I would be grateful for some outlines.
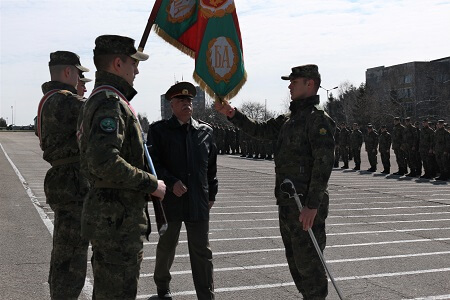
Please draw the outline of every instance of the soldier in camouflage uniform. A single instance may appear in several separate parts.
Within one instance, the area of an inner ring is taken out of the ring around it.
[[[50,54],[50,60],[49,65],[51,81],[42,84],[43,97],[39,105],[36,132],[39,138],[44,160],[50,163],[52,167],[47,172],[44,183],[46,201],[54,212],[53,246],[51,256],[49,278],[48,278],[51,299],[77,299],[84,285],[87,263],[88,240],[81,237],[81,217],[82,207],[89,190],[89,181],[80,174],[79,153],[76,137],[77,120],[83,103],[83,98],[77,95],[77,86],[80,73],[90,71],[81,65],[77,54],[66,51],[58,51]]]
[[[416,170],[417,176],[421,176],[423,174],[421,173],[422,167],[422,161],[419,149],[420,141],[420,130],[421,132],[420,125],[420,124],[417,120],[414,125],[416,129],[416,134],[417,138],[415,146],[416,152]]]
[[[435,133],[434,144],[433,148],[440,171],[440,176],[434,179],[441,180],[445,181],[449,179],[450,171],[449,173],[450,162],[449,158],[450,148],[450,134],[444,127],[444,120],[439,120],[437,124],[437,129]]]
[[[354,166],[353,170],[360,170],[361,160],[361,149],[363,142],[363,135],[359,128],[359,126],[357,123],[353,123],[353,129],[350,135],[350,152],[352,153],[353,159],[355,163],[355,168]]]
[[[370,123],[367,127],[367,134],[365,140],[365,149],[367,153],[369,162],[370,164],[370,168],[366,171],[372,172],[376,172],[377,166],[377,159],[378,137],[378,133],[374,130],[372,125]]]
[[[302,293],[304,299],[325,299],[328,294],[326,273],[307,231],[311,227],[317,239],[320,249],[324,249],[326,244],[325,221],[328,214],[329,200],[327,186],[334,162],[334,136],[335,128],[334,121],[322,110],[318,108],[319,98],[316,94],[320,84],[320,76],[316,65],[307,65],[292,68],[292,73],[281,78],[291,82],[289,86],[291,96],[290,113],[261,123],[252,120],[228,104],[223,104],[216,103],[216,109],[227,115],[230,121],[247,133],[262,139],[277,139],[277,146],[275,152],[275,164],[276,180],[275,193],[279,207],[279,218],[281,234],[290,271],[298,290]],[[290,179],[294,184],[304,206],[300,213],[294,200],[280,190],[280,186],[285,178]]]
[[[93,299],[136,299],[139,272],[143,256],[143,243],[148,227],[148,219],[145,212],[146,196],[150,194],[162,199],[165,193],[164,181],[157,180],[155,176],[149,173],[145,161],[142,131],[136,115],[129,102],[137,93],[133,86],[134,78],[138,73],[137,62],[147,60],[148,55],[135,50],[133,38],[113,35],[103,35],[95,39],[94,60],[97,70],[94,90],[84,105],[83,112],[78,122],[79,126],[78,134],[82,169],[92,182],[92,187],[83,208],[82,223],[82,235],[91,241],[93,251],[92,262],[94,281]]]
[[[395,154],[398,167],[398,171],[392,174],[395,175],[405,175],[407,172],[407,165],[405,149],[404,140],[405,131],[405,127],[401,123],[399,117],[394,117],[394,126],[392,134],[392,148]]]
[[[392,144],[391,136],[387,130],[386,126],[382,124],[381,129],[381,133],[379,136],[379,150],[384,170],[380,173],[386,174],[390,174],[390,152],[391,142]]]
[[[420,178],[427,179],[431,179],[434,177],[433,164],[432,160],[434,159],[433,153],[434,137],[434,130],[429,127],[428,119],[424,119],[422,124],[423,126],[420,133],[420,138],[419,149],[421,158],[423,163],[424,173]]]
[[[339,142],[340,150],[341,157],[344,163],[344,165],[340,168],[344,169],[348,169],[349,168],[348,164],[349,156],[348,151],[349,153],[350,137],[350,132],[347,128],[345,122],[342,122],[340,126],[341,126],[339,138]]]
[[[339,165],[340,152],[339,151],[339,140],[340,130],[338,126],[336,126],[334,137],[335,141],[335,157],[334,168],[337,168]]]
[[[418,141],[418,137],[416,128],[412,125],[410,117],[406,117],[405,120],[405,133],[404,137],[405,151],[407,157],[407,161],[410,169],[410,173],[405,176],[412,177],[416,177],[418,174],[417,160],[418,150],[416,147]]]

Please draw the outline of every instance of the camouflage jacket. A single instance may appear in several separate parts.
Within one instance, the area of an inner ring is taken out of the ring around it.
[[[350,135],[350,146],[352,149],[361,148],[363,143],[363,136],[362,132],[358,129],[354,130],[353,129]]]
[[[379,151],[381,152],[385,152],[390,149],[391,145],[392,142],[390,133],[387,131],[383,131],[379,136]]]
[[[420,132],[420,136],[419,151],[422,152],[428,153],[429,151],[433,149],[434,143],[434,137],[435,133],[434,130],[429,127],[423,127]]]
[[[350,145],[350,137],[351,131],[346,128],[341,128],[339,136],[339,146],[342,147],[349,147]]]
[[[79,152],[76,135],[77,121],[83,103],[82,98],[76,95],[76,89],[69,85],[55,81],[43,83],[42,88],[43,93],[45,94],[53,90],[59,90],[47,99],[41,110],[41,146],[43,150],[43,158],[54,166],[48,170],[44,183],[44,188],[47,203],[53,206],[63,204],[70,202],[79,202],[84,201],[89,190],[89,183],[86,178],[80,174],[79,159]]]
[[[258,122],[250,119],[237,110],[235,115],[230,121],[250,135],[260,139],[277,140],[275,151],[275,167],[276,177],[275,194],[278,205],[290,205],[294,200],[280,190],[280,186],[284,179],[290,179],[294,184],[298,195],[303,194],[302,203],[310,208],[319,208],[327,192],[328,181],[334,164],[334,141],[335,123],[325,112],[317,107],[319,103],[319,96],[313,96],[305,99],[292,101],[290,107],[290,113],[262,122]],[[324,205],[323,209],[328,209],[328,204]]]
[[[392,149],[395,150],[400,149],[400,147],[404,146],[404,142],[405,128],[402,124],[399,123],[394,126],[392,134]]]
[[[371,151],[378,148],[378,135],[376,131],[372,130],[372,132],[371,132],[366,135],[365,142],[365,147],[366,151]]]
[[[409,126],[405,126],[404,137],[404,142],[407,148],[410,149],[413,147],[416,147],[419,137],[418,138],[416,127],[411,124],[407,125]]]
[[[450,132],[446,131],[445,128],[438,128],[435,133],[434,140],[434,151],[437,153],[441,153],[445,152],[449,153],[450,151]]]
[[[76,89],[72,86],[56,81],[51,81],[43,84],[42,89],[44,94],[52,90],[60,90],[48,99],[42,108],[41,119],[41,139],[42,141],[41,146],[44,152],[42,157],[50,163],[56,160],[62,159],[70,157],[79,156],[79,151],[76,138],[77,126],[77,120],[84,100],[76,94]]]
[[[93,183],[93,187],[89,196],[85,203],[83,213],[82,232],[86,237],[97,238],[108,236],[115,236],[118,231],[123,230],[139,231],[139,227],[145,231],[147,222],[144,212],[146,194],[155,191],[157,187],[156,177],[148,172],[144,160],[144,148],[142,133],[137,118],[126,102],[121,99],[117,93],[110,91],[102,91],[90,97],[85,103],[82,114],[78,120],[79,128],[79,142],[82,170]],[[104,71],[97,71],[96,76],[95,88],[106,85],[114,87],[130,101],[137,93],[123,78]]]

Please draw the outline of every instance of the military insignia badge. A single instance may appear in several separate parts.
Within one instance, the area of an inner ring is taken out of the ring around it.
[[[116,131],[117,127],[115,119],[108,117],[110,118],[105,118],[101,120],[100,124],[100,128],[104,131],[108,133],[110,133]]]
[[[327,131],[325,128],[321,128],[319,131],[319,134],[322,135],[326,135]]]

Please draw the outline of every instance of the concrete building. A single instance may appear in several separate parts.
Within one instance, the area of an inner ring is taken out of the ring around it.
[[[193,117],[196,118],[196,115],[203,114],[204,114],[205,110],[205,102],[206,104],[205,92],[198,86],[196,86],[196,95],[193,100]],[[167,119],[171,118],[172,114],[172,111],[170,106],[170,102],[165,99],[165,94],[160,95],[161,118],[163,119]]]
[[[432,120],[444,119],[450,122],[450,57],[447,57],[426,62],[412,62],[386,67],[383,66],[371,68],[366,70],[366,85],[367,91],[382,103],[386,104],[386,110],[390,110],[389,113],[402,117],[410,116],[416,120],[420,120],[424,118],[429,118]]]

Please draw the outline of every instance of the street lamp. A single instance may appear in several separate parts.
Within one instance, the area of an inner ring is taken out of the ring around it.
[[[13,112],[13,106],[11,106],[12,114],[12,119],[11,124],[14,125],[14,121],[13,114],[14,110]]]
[[[327,95],[327,102],[329,99],[328,95],[329,91],[339,88],[338,87],[337,85],[336,87],[329,89],[327,89],[321,86],[319,87],[323,89],[326,91]]]

